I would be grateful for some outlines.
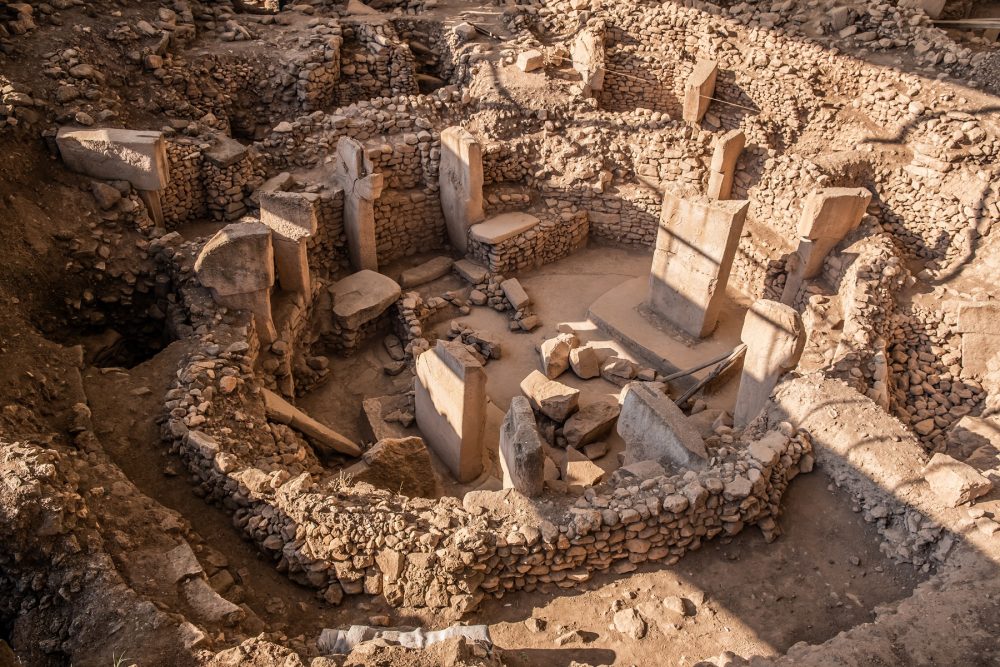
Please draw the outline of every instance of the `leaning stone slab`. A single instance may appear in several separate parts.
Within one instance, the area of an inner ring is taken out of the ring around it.
[[[204,622],[229,626],[234,625],[245,618],[245,611],[240,607],[222,597],[202,578],[192,578],[182,584],[182,593],[185,600],[197,619]]]
[[[567,420],[563,428],[563,434],[569,447],[580,447],[603,438],[611,432],[620,413],[620,406],[617,400],[611,397],[602,397],[581,408]]]
[[[416,360],[415,395],[415,413],[418,426],[429,446],[448,467],[459,482],[469,482],[477,478],[482,471],[487,401],[486,387],[487,377],[483,365],[459,342],[439,341],[436,347],[421,354]]]
[[[274,282],[274,263],[270,228],[258,222],[235,222],[227,225],[213,236],[202,249],[195,263],[195,271],[202,285],[212,290],[213,294],[220,296],[254,293],[263,290],[269,290]]]
[[[499,450],[504,489],[513,488],[529,497],[534,497],[543,493],[544,485],[545,457],[540,436],[536,427],[534,414],[528,401],[524,397],[516,396],[511,399],[510,407],[501,426]]]
[[[563,422],[574,412],[578,409],[580,390],[568,386],[554,380],[550,380],[540,372],[534,369],[520,384],[521,390],[529,400],[532,407],[557,422]]]
[[[287,425],[298,431],[309,438],[321,449],[327,453],[331,450],[354,457],[359,457],[362,453],[359,446],[344,436],[314,419],[269,390],[260,388],[264,399],[265,415],[271,421]]]
[[[519,310],[530,304],[531,300],[519,281],[515,278],[510,278],[500,283],[500,287],[504,294],[515,310]]]
[[[96,129],[77,129],[64,127],[59,129],[56,140],[63,161],[69,169],[96,178],[111,180],[127,180],[138,190],[157,191],[166,187],[169,179],[169,169],[162,132],[106,128]]]
[[[376,318],[397,301],[401,294],[401,287],[390,278],[375,271],[365,269],[357,272],[335,283],[329,288],[333,299],[333,312],[339,323],[347,329],[358,329],[364,324]]]
[[[400,284],[403,289],[407,289],[428,283],[445,275],[452,269],[454,262],[451,258],[444,256],[437,256],[415,267],[402,271]]]
[[[805,332],[801,317],[792,307],[774,301],[761,299],[754,303],[746,315],[741,335],[742,341],[747,345],[734,414],[734,425],[738,428],[744,428],[766,405],[769,397],[779,378],[797,365],[805,346]]]
[[[646,460],[666,461],[682,467],[700,466],[708,456],[703,439],[684,414],[667,395],[646,383],[633,382],[626,386],[625,395],[616,429],[626,443],[625,458],[626,465]]]
[[[433,469],[429,451],[423,439],[418,437],[381,439],[363,454],[361,461],[344,470],[356,481],[365,482],[382,489],[412,497],[433,498],[437,496],[438,488],[437,476]]]
[[[975,499],[989,492],[992,488],[992,482],[970,466],[942,453],[935,453],[924,469],[924,477],[937,497],[941,499],[948,507],[956,507],[962,504],[969,503]]]

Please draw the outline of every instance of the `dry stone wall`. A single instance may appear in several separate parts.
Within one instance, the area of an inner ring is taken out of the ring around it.
[[[589,228],[587,212],[578,209],[569,202],[560,202],[553,209],[540,217],[540,221],[530,229],[495,244],[487,244],[470,236],[467,253],[470,258],[489,269],[491,273],[512,273],[529,268],[541,266],[567,256],[583,247],[587,242]]]

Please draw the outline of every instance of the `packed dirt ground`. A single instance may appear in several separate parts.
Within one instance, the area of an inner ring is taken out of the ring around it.
[[[721,1],[528,0],[208,1],[36,0],[0,3],[0,387],[0,665],[687,665],[997,665],[1000,654],[1000,301],[996,301],[1000,218],[1000,3],[967,0]]]

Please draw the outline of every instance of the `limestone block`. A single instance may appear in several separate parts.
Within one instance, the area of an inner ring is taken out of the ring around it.
[[[349,252],[353,266],[357,269],[378,270],[375,228],[374,201],[380,196],[383,185],[383,175],[375,171],[374,165],[359,142],[349,137],[341,137],[338,142],[335,160],[334,180],[344,191],[344,228],[348,243]]]
[[[530,72],[538,69],[544,66],[544,55],[538,49],[533,49],[519,53],[516,64],[519,69],[524,72]]]
[[[581,379],[590,379],[600,376],[601,372],[600,358],[596,349],[588,344],[571,349],[569,358],[571,367],[574,373]]]
[[[606,71],[605,66],[606,58],[604,46],[605,31],[603,23],[596,26],[589,26],[580,31],[570,46],[570,54],[574,70],[580,74],[582,84],[585,95],[590,95],[594,92],[603,90],[604,79]]]
[[[605,396],[583,406],[567,420],[563,428],[563,434],[569,447],[579,447],[600,440],[611,432],[619,415],[621,407],[615,398]]]
[[[988,333],[1000,335],[1000,301],[983,301],[981,302],[963,302],[958,305],[958,316],[957,333]]]
[[[572,349],[579,346],[579,339],[573,334],[560,334],[554,338],[544,341],[539,348],[544,375],[550,379],[555,379],[569,368],[569,354]]]
[[[445,129],[441,134],[441,157],[439,171],[439,186],[442,209],[450,242],[455,249],[464,254],[467,250],[468,231],[471,226],[483,220],[483,170],[481,145],[473,135],[459,125]]]
[[[989,333],[968,332],[961,335],[962,367],[962,377],[981,378],[987,373],[989,361],[995,356],[1000,348],[1000,335]]]
[[[321,453],[328,454],[335,452],[355,457],[361,456],[361,450],[359,446],[346,437],[314,419],[273,392],[267,389],[261,388],[262,395],[264,400],[265,414],[270,421],[287,425],[305,435],[320,449]]]
[[[745,146],[746,138],[742,130],[736,129],[721,136],[715,144],[709,175],[708,198],[725,200],[730,198],[737,161]]]
[[[531,303],[530,298],[520,283],[516,278],[510,278],[500,283],[500,287],[504,294],[515,310],[520,310]]]
[[[513,488],[529,497],[540,496],[544,487],[545,457],[540,436],[537,430],[534,414],[528,401],[524,397],[516,396],[511,399],[510,407],[501,426],[499,453],[501,468],[503,472],[503,489]]]
[[[773,301],[764,299],[756,301],[747,313],[740,338],[747,346],[734,415],[735,428],[743,428],[762,410],[780,376],[795,367],[804,349],[806,336],[800,315],[792,307]]]
[[[486,282],[489,270],[467,259],[461,259],[454,263],[455,271],[467,282],[474,285]]]
[[[318,229],[318,219],[319,197],[314,193],[305,193],[281,191],[265,191],[261,190],[259,197],[261,222],[269,227],[277,235],[294,241],[315,234]]]
[[[578,409],[580,391],[556,381],[550,380],[540,372],[534,369],[520,384],[521,390],[529,400],[532,407],[557,422],[563,422],[574,412]]]
[[[975,499],[989,492],[992,488],[992,482],[970,466],[942,453],[935,453],[923,471],[926,480],[935,494],[949,507],[956,507],[962,504],[969,503]]]
[[[680,467],[691,467],[700,466],[708,456],[703,439],[684,414],[667,395],[648,383],[633,382],[626,386],[624,399],[616,429],[626,443],[625,465],[647,460],[667,461]]]
[[[816,276],[822,268],[824,259],[837,243],[860,224],[873,195],[865,188],[827,188],[810,193],[804,204],[798,227],[800,237],[812,243],[799,246],[798,260],[801,264],[799,271],[803,279],[808,279]]]
[[[699,123],[707,111],[711,102],[710,98],[714,95],[718,69],[718,65],[715,61],[699,60],[685,84],[685,92],[682,115],[683,120],[692,123]]]
[[[407,289],[428,283],[441,277],[450,272],[455,262],[450,257],[442,256],[437,256],[415,267],[413,267],[402,272],[400,280],[402,288]]]
[[[192,578],[182,584],[182,593],[185,601],[192,610],[197,619],[204,622],[229,626],[234,625],[245,617],[245,611],[240,607],[227,600],[214,591],[203,578]]]
[[[137,189],[153,191],[165,188],[170,177],[165,144],[161,132],[107,128],[93,129],[77,129],[64,127],[59,129],[56,140],[63,161],[69,169],[96,178],[111,180],[127,180]]]
[[[329,289],[333,300],[333,312],[339,324],[348,329],[358,329],[364,324],[378,317],[400,298],[401,287],[389,277],[371,270],[361,270],[331,285]]]
[[[421,354],[416,360],[415,394],[415,410],[418,427],[431,448],[448,467],[459,482],[471,482],[483,471],[483,441],[486,418],[487,395],[486,390],[487,376],[481,364],[461,343],[439,341],[436,347]]]
[[[589,487],[599,483],[604,477],[604,470],[592,462],[583,454],[573,447],[566,448],[561,467],[561,479],[570,486]]]
[[[438,483],[437,476],[433,469],[429,451],[423,439],[418,437],[382,439],[362,454],[362,461],[345,470],[352,475],[354,480],[365,482],[382,489],[412,497],[435,498],[438,493]]]
[[[536,227],[540,222],[538,218],[530,214],[521,212],[512,212],[498,215],[478,224],[473,225],[469,230],[471,238],[486,245],[496,245]]]
[[[713,201],[703,197],[688,199],[667,192],[664,199],[650,277],[649,305],[651,309],[692,336],[703,337],[711,333],[717,323],[731,269],[749,206],[749,201]]]
[[[201,284],[221,296],[252,293],[269,288],[274,284],[274,268],[273,251],[270,228],[258,222],[238,222],[227,225],[216,233],[203,247],[195,263],[195,271]]]

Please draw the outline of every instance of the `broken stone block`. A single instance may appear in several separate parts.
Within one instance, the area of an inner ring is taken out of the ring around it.
[[[989,492],[992,488],[992,482],[970,466],[957,460],[947,454],[935,453],[923,471],[926,480],[935,494],[949,507],[956,507],[962,504],[969,503],[975,499]]]
[[[586,405],[581,408],[567,420],[563,428],[563,434],[569,447],[579,447],[604,438],[613,428],[620,412],[620,406],[617,400],[612,397],[602,396],[601,398]]]
[[[514,396],[511,401],[510,407],[501,426],[499,453],[501,468],[503,472],[503,488],[513,488],[529,497],[534,497],[543,493],[545,473],[545,457],[541,439],[538,433],[530,403],[524,397]]]
[[[605,473],[601,468],[593,463],[583,454],[573,447],[566,448],[561,470],[561,479],[571,486],[590,487],[600,482],[603,478]]]
[[[617,430],[626,443],[625,465],[646,460],[666,461],[682,467],[700,466],[707,458],[708,454],[703,440],[684,414],[667,395],[642,382],[633,382],[626,386],[624,399],[617,424]]]
[[[487,269],[467,259],[462,259],[454,262],[454,269],[465,281],[473,285],[477,285],[486,282],[488,274]]]
[[[550,379],[555,379],[569,368],[569,354],[572,349],[579,346],[579,339],[573,334],[559,334],[559,335],[542,343],[539,350],[541,356],[543,372]]]
[[[691,123],[699,123],[705,115],[711,103],[711,99],[714,95],[718,69],[718,63],[708,60],[699,60],[685,83],[685,90],[682,116],[684,121]]]
[[[530,298],[516,278],[510,278],[500,283],[500,287],[507,299],[515,310],[520,310],[531,303]]]
[[[181,582],[189,578],[198,576],[204,571],[188,542],[183,542],[165,554],[165,568],[168,573],[168,582],[175,584]]]
[[[229,626],[237,623],[244,618],[245,614],[242,608],[225,599],[213,590],[206,580],[199,578],[191,578],[182,585],[182,593],[185,600],[194,613],[195,617],[204,622]]]
[[[556,381],[547,379],[544,374],[536,370],[530,373],[520,384],[521,390],[529,400],[532,407],[557,422],[563,422],[574,412],[578,409],[580,391]]]
[[[569,359],[570,365],[574,373],[581,379],[590,379],[600,376],[601,372],[601,368],[599,356],[597,350],[588,344],[571,349]]]
[[[616,356],[612,356],[607,359],[601,368],[601,376],[605,379],[618,385],[622,386],[635,377],[638,371],[637,365],[627,359],[621,358]]]
[[[538,49],[533,49],[522,52],[517,56],[516,64],[519,69],[524,72],[531,72],[544,66],[544,56]]]
[[[124,180],[130,182],[137,190],[158,191],[165,188],[169,180],[169,167],[162,132],[108,128],[92,129],[80,129],[64,127],[57,132],[56,143],[63,161],[70,170],[103,180]]]
[[[438,494],[438,480],[432,466],[430,454],[422,438],[416,437],[407,437],[398,439],[384,439],[379,441],[362,455],[362,461],[344,470],[356,480],[365,482],[382,489],[412,497],[435,498]]]
[[[451,271],[454,263],[451,258],[444,256],[437,256],[415,267],[402,271],[400,284],[403,289],[407,289],[428,283],[445,275]]]
[[[417,424],[426,441],[459,482],[470,482],[480,475],[483,467],[483,441],[486,418],[487,397],[486,390],[487,377],[483,365],[458,341],[439,341],[436,347],[421,354],[416,360],[415,395],[415,408]]]

